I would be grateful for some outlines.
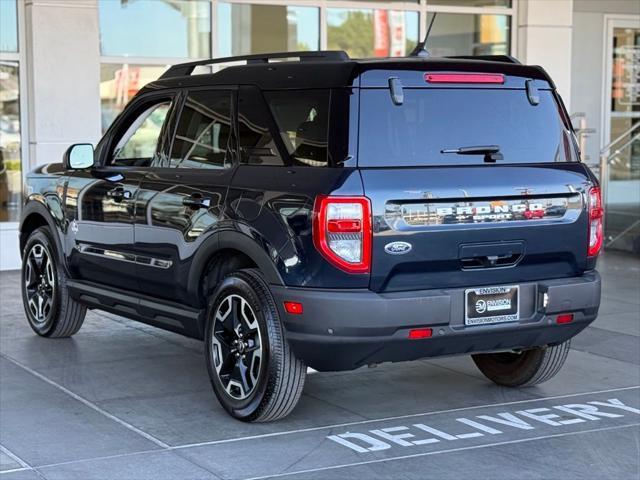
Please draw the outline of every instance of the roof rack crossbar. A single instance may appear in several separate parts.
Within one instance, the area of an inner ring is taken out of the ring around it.
[[[514,57],[507,55],[485,55],[471,56],[464,55],[460,56],[448,56],[444,58],[457,59],[462,59],[486,61],[492,61],[497,62],[517,64],[521,64],[521,62]]]
[[[178,64],[172,66],[159,78],[163,79],[190,75],[196,67],[225,63],[229,63],[241,61],[245,61],[249,64],[261,64],[268,63],[272,59],[276,59],[299,58],[300,62],[307,61],[348,61],[349,57],[345,51],[300,51],[298,52],[282,52],[263,54],[257,54],[210,59]]]

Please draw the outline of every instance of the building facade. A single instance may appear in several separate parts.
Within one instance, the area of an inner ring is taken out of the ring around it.
[[[129,100],[144,84],[155,79],[171,64],[205,58],[275,51],[344,49],[353,57],[406,55],[424,35],[432,14],[437,13],[428,46],[433,56],[509,54],[526,63],[543,65],[552,76],[583,135],[583,157],[599,173],[601,151],[609,155],[602,169],[606,187],[608,246],[640,253],[640,130],[632,130],[640,121],[640,2],[631,0],[181,0],[0,0],[0,269],[19,269],[18,230],[24,174],[37,165],[58,161],[70,143],[95,142]],[[611,149],[604,148],[613,140],[618,140]]]

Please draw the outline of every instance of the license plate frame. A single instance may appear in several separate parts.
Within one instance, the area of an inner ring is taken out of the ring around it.
[[[520,290],[519,285],[503,285],[499,286],[482,287],[465,289],[464,310],[464,318],[466,326],[476,326],[515,322],[519,321],[520,317]]]

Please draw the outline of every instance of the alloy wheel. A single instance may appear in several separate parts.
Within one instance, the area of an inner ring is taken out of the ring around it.
[[[215,313],[212,340],[212,358],[216,373],[223,387],[229,396],[236,400],[243,400],[250,396],[257,386],[262,365],[263,351],[262,339],[257,318],[255,313],[247,301],[241,296],[234,293],[225,297],[220,303]]]
[[[52,312],[56,286],[54,265],[46,248],[41,243],[37,243],[32,246],[26,258],[24,279],[28,308],[36,323],[44,323],[48,318]]]

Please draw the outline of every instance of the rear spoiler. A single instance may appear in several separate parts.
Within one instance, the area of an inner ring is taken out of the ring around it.
[[[498,62],[515,64],[522,65],[522,63],[514,57],[507,55],[491,55],[469,56],[464,55],[462,56],[447,56],[443,58],[455,59],[478,60]]]

